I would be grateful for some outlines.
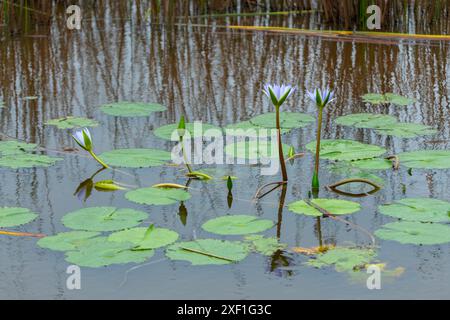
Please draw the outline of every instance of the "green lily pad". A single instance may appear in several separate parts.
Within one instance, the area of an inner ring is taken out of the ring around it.
[[[367,94],[362,97],[364,102],[369,103],[376,105],[383,104],[392,104],[402,106],[407,106],[412,104],[416,102],[416,100],[411,98],[405,97],[391,93],[382,94],[370,93],[368,94]]]
[[[117,231],[137,226],[148,217],[147,213],[131,209],[120,209],[113,207],[92,207],[79,210],[65,215],[62,219],[63,224],[70,229],[78,230],[102,232],[103,231]]]
[[[343,215],[358,212],[361,208],[360,204],[355,202],[345,200],[327,199],[314,199],[310,202],[316,205],[330,213],[334,215]],[[309,205],[303,200],[289,204],[288,209],[294,213],[306,215],[311,216],[320,217],[324,215],[320,211]]]
[[[79,128],[92,127],[96,127],[100,124],[97,121],[90,119],[85,118],[68,116],[63,118],[50,120],[46,123],[46,125],[55,126],[59,129],[70,129]]]
[[[265,220],[254,216],[244,215],[234,215],[230,216],[226,216],[213,219],[203,224],[202,228],[206,231],[217,234],[222,235],[243,235],[263,232],[273,227],[275,223],[271,220]]]
[[[11,141],[0,141],[0,156],[5,156],[18,154],[22,154],[28,152],[32,152],[36,150],[38,145],[34,144],[26,143],[13,140],[9,140]]]
[[[163,150],[153,149],[118,149],[101,154],[100,158],[104,161],[109,165],[117,167],[136,168],[145,168],[150,167],[161,166],[165,164],[171,160],[171,153]]]
[[[125,196],[128,200],[139,204],[152,205],[170,205],[182,201],[186,201],[190,199],[191,195],[187,191],[180,189],[156,188],[151,187],[149,188],[143,188],[131,191],[125,194]]]
[[[393,136],[401,138],[414,138],[420,136],[436,134],[437,130],[425,125],[412,123],[399,123],[389,126],[381,126],[376,128],[376,132],[381,135],[386,135]]]
[[[336,248],[330,250],[325,253],[318,255],[317,257],[306,262],[307,265],[312,266],[318,268],[329,266],[334,266],[337,272],[351,272],[359,270],[363,268],[368,264],[376,257],[376,253],[371,249],[349,248]]]
[[[280,112],[280,128],[282,129],[289,130],[297,128],[302,128],[308,126],[316,121],[314,117],[306,114],[301,113],[285,112]],[[276,113],[266,113],[255,117],[249,120],[250,123],[257,126],[265,128],[276,129]]]
[[[396,222],[387,224],[375,232],[376,236],[384,240],[391,240],[399,242],[403,244],[428,245],[436,245],[450,242],[450,226],[446,225],[425,223],[417,222],[404,221],[400,222]]]
[[[372,158],[374,159],[369,159],[353,161],[349,163],[352,167],[364,170],[374,171],[383,170],[387,170],[392,169],[392,161],[386,159],[378,158]]]
[[[321,143],[321,150],[320,154],[321,158],[330,160],[341,161],[348,161],[368,159],[378,157],[386,153],[386,149],[378,146],[366,144],[351,140],[323,140]],[[316,152],[316,142],[314,141],[306,145],[306,149],[314,153]]]
[[[194,265],[224,265],[238,262],[246,258],[249,252],[249,247],[241,242],[236,242],[211,239],[201,239],[194,241],[176,243],[166,249],[166,256],[172,260],[181,260],[190,262]]]
[[[450,150],[425,150],[419,151],[407,152],[399,154],[400,164],[408,168],[419,169],[450,169]]]
[[[25,208],[18,208],[14,207],[10,208],[6,207],[4,208],[0,208],[0,228],[13,227],[20,226],[28,223],[36,219],[38,215]]]
[[[359,114],[354,114],[338,117],[335,122],[339,125],[348,126],[352,126],[358,128],[372,128],[383,127],[397,124],[398,120],[394,117],[389,115],[374,114],[368,113],[357,113]]]
[[[88,245],[82,247],[77,251],[70,251],[66,253],[66,261],[73,264],[83,267],[97,268],[117,264],[142,263],[146,261],[155,254],[153,250],[134,250],[135,245],[131,243],[121,242],[114,242],[108,241],[106,237],[104,238],[97,238],[98,241],[93,242]]]
[[[159,104],[153,103],[131,102],[119,102],[117,103],[106,104],[100,107],[102,112],[109,115],[119,117],[146,117],[151,115],[152,113],[166,111],[167,109],[166,107]]]
[[[155,249],[167,246],[177,241],[179,237],[178,233],[174,231],[168,229],[160,228],[154,228],[153,226],[149,228],[135,228],[122,231],[111,234],[108,239],[109,241],[118,242],[127,242],[132,243],[136,246],[134,250],[144,250]]]
[[[288,245],[280,243],[278,239],[275,237],[266,238],[260,235],[253,235],[245,237],[245,241],[249,241],[253,250],[263,255],[267,256],[271,256],[277,251],[285,249]]]
[[[366,179],[376,183],[380,186],[382,186],[386,183],[384,179],[372,173],[376,169],[363,169],[356,167],[354,167],[350,164],[353,162],[340,162],[332,164],[329,168],[331,173],[342,175],[346,179]],[[366,160],[361,160],[364,161]]]
[[[425,198],[409,198],[396,201],[392,204],[383,205],[379,207],[379,211],[383,214],[396,218],[408,221],[427,222],[450,222],[450,202],[435,199]]]
[[[5,167],[13,169],[27,168],[40,167],[46,167],[54,165],[58,161],[63,160],[60,158],[56,158],[30,153],[37,151],[37,145],[33,144],[25,143],[12,140],[10,141],[0,141],[0,167]]]
[[[255,138],[259,136],[267,136],[271,134],[270,130],[273,128],[268,128],[259,126],[254,124],[249,121],[244,121],[234,124],[230,124],[225,127],[225,132],[227,136],[247,137],[251,138]],[[281,133],[284,134],[289,133],[292,129],[281,129]]]
[[[228,156],[235,158],[241,159],[258,160],[262,159],[267,158],[271,159],[278,158],[278,144],[276,141],[258,140],[252,141],[243,141],[229,144],[225,147],[225,151]],[[288,145],[283,144],[283,151],[286,157],[288,156],[289,149]]]
[[[218,132],[218,131],[222,132],[222,129],[216,126],[202,123],[198,122],[197,126],[193,123],[185,123],[186,129],[190,136],[190,138],[211,137],[216,137],[216,133],[210,135],[206,132],[213,129]],[[154,135],[162,139],[172,141],[179,141],[178,128],[178,124],[169,124],[171,125],[166,125],[159,128],[154,131]],[[195,131],[196,126],[199,128]],[[174,134],[174,139],[171,138]]]
[[[57,251],[71,251],[75,250],[87,240],[97,237],[101,233],[97,232],[75,231],[70,232],[60,233],[54,236],[51,236],[40,239],[37,243],[39,247]]]

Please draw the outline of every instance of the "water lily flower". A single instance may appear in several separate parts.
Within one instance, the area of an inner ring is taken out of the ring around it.
[[[317,107],[322,108],[326,107],[329,104],[335,100],[334,97],[335,93],[328,88],[327,88],[323,90],[321,89],[316,89],[312,92],[308,92],[308,95],[313,102],[316,103]]]
[[[91,154],[92,157],[100,164],[105,168],[109,168],[109,166],[102,161],[94,152],[93,150],[93,146],[92,137],[90,132],[89,129],[85,128],[81,130],[76,132],[72,136],[73,138],[79,146]]]
[[[296,90],[296,87],[293,87],[289,85],[283,85],[267,84],[264,86],[263,93],[271,100],[275,107],[279,108]]]

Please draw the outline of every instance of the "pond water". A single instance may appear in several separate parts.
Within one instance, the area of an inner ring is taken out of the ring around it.
[[[80,32],[68,32],[61,24],[53,25],[51,35],[3,39],[0,51],[0,98],[6,106],[0,110],[0,132],[14,138],[38,144],[51,151],[75,147],[69,131],[43,125],[49,120],[71,115],[97,119],[101,124],[92,130],[97,153],[122,148],[156,148],[170,151],[174,144],[157,138],[151,131],[163,125],[177,122],[182,114],[189,122],[197,120],[223,127],[274,110],[260,90],[265,82],[285,82],[298,86],[298,91],[283,107],[285,111],[300,112],[315,116],[317,108],[307,99],[307,90],[328,85],[335,87],[337,100],[325,112],[323,137],[327,139],[351,139],[384,147],[392,154],[417,150],[444,150],[450,147],[449,103],[450,51],[447,43],[415,43],[401,42],[377,43],[344,41],[278,33],[246,32],[194,25],[165,27],[128,20],[118,20],[113,16],[91,17]],[[125,298],[148,299],[168,298],[191,299],[224,298],[247,299],[352,298],[447,298],[450,294],[450,248],[448,244],[421,246],[377,239],[377,262],[387,263],[387,269],[405,268],[403,273],[383,280],[381,290],[367,290],[365,278],[356,281],[348,272],[337,272],[333,267],[315,268],[304,264],[310,257],[287,250],[294,247],[314,247],[320,244],[368,246],[371,239],[359,229],[329,218],[318,219],[279,209],[280,189],[257,202],[251,201],[257,189],[268,182],[278,181],[279,176],[262,176],[258,167],[242,165],[226,166],[202,166],[238,177],[234,182],[234,200],[230,209],[227,202],[227,187],[224,181],[207,182],[192,181],[191,200],[184,202],[188,216],[180,219],[179,204],[164,206],[142,206],[126,200],[122,191],[110,193],[95,192],[85,203],[74,196],[76,188],[99,169],[98,164],[81,151],[61,154],[48,151],[48,155],[61,157],[65,160],[47,168],[17,169],[0,168],[0,207],[25,207],[39,214],[37,220],[13,230],[51,235],[69,230],[60,221],[67,213],[86,207],[109,206],[138,209],[150,213],[145,223],[175,230],[184,241],[205,238],[240,240],[239,236],[215,236],[200,227],[209,219],[232,214],[252,215],[275,221],[277,226],[262,234],[272,237],[278,236],[288,249],[271,257],[253,253],[240,263],[218,266],[191,266],[189,262],[168,260],[162,248],[146,263],[107,266],[103,268],[82,268],[82,290],[69,291],[66,286],[68,264],[63,254],[38,247],[36,238],[0,236],[0,299],[45,298],[55,299]],[[409,170],[402,165],[398,171],[386,170],[375,173],[384,180],[384,188],[371,196],[354,199],[321,189],[320,197],[356,201],[362,205],[361,211],[343,218],[373,233],[383,225],[396,220],[377,211],[379,205],[406,198],[424,197],[449,201],[449,170]],[[373,130],[337,126],[334,120],[340,115],[367,112],[393,115],[401,121],[426,124],[438,130],[436,135],[408,139],[379,135]],[[165,166],[145,169],[127,169],[103,171],[95,179],[113,179],[129,185],[144,187],[164,182],[187,183],[179,167]],[[285,205],[308,197],[314,161],[312,153],[306,152],[306,156],[287,167],[290,178],[285,201]],[[124,100],[154,102],[167,106],[167,111],[140,118],[111,117],[101,112],[98,107],[106,103]],[[373,106],[362,102],[361,96],[371,92],[392,92],[417,99],[415,103],[406,107],[391,105]],[[315,140],[315,125],[291,131],[283,137],[284,142],[302,153],[307,143]],[[321,182],[324,186],[346,177],[329,171],[330,161],[321,160]],[[278,24],[279,20],[262,17],[259,24]],[[296,25],[289,17],[284,23]]]

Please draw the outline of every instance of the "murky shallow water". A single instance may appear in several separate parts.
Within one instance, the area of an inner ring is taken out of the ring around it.
[[[44,125],[45,121],[69,115],[92,117],[102,122],[93,132],[99,153],[117,148],[150,147],[170,150],[172,145],[153,136],[152,129],[178,120],[183,113],[189,121],[198,120],[222,126],[270,111],[271,107],[261,93],[262,84],[267,81],[288,82],[299,86],[299,91],[284,109],[314,114],[314,107],[307,100],[305,91],[314,87],[331,84],[337,89],[337,101],[326,115],[325,138],[347,138],[386,147],[390,153],[423,149],[448,149],[450,136],[449,116],[450,76],[448,44],[377,44],[341,42],[279,34],[248,33],[190,26],[169,30],[156,26],[143,28],[127,21],[108,23],[99,18],[80,33],[67,33],[56,28],[50,37],[3,40],[0,52],[0,95],[8,107],[0,110],[0,132],[53,149],[74,145],[68,133]],[[0,298],[193,298],[284,298],[449,298],[450,250],[449,245],[417,246],[379,240],[378,258],[393,268],[401,266],[407,269],[403,275],[383,284],[382,290],[369,292],[364,282],[352,282],[346,273],[338,273],[333,268],[315,269],[302,265],[308,258],[301,255],[287,254],[279,260],[254,254],[237,265],[196,267],[185,263],[166,260],[162,249],[147,264],[134,271],[132,265],[82,270],[82,291],[66,290],[66,263],[63,254],[38,248],[35,239],[0,236]],[[124,199],[123,193],[96,193],[84,204],[73,195],[78,185],[99,169],[89,158],[66,154],[63,161],[47,169],[18,170],[0,169],[0,205],[26,207],[40,213],[39,219],[17,230],[48,234],[66,231],[60,220],[67,213],[84,207],[101,206],[129,207],[148,211],[151,223],[178,231],[184,240],[211,236],[200,228],[208,219],[229,214],[252,214],[277,221],[281,241],[292,246],[310,247],[319,245],[316,219],[295,215],[285,208],[281,217],[278,210],[279,193],[275,192],[256,205],[250,201],[257,188],[277,177],[260,177],[258,168],[235,166],[225,169],[240,179],[235,182],[235,200],[230,210],[227,205],[227,192],[225,183],[193,183],[193,198],[185,204],[188,211],[187,224],[183,225],[178,214],[178,205],[160,207],[136,205]],[[377,212],[377,205],[406,197],[430,197],[449,201],[449,170],[414,171],[411,177],[403,167],[399,172],[385,171],[380,176],[386,180],[385,188],[373,196],[357,200],[364,210],[347,218],[372,232],[391,220]],[[337,116],[357,112],[375,112],[395,115],[402,121],[428,124],[440,130],[437,136],[407,140],[382,137],[370,130],[337,128],[332,121]],[[101,113],[96,106],[116,100],[154,101],[168,106],[168,111],[143,119],[113,118]],[[116,172],[103,172],[98,177],[140,186],[147,186],[166,181],[184,183],[185,179],[175,167],[126,170],[131,176]],[[311,180],[312,156],[308,155],[288,168],[291,179],[287,192],[286,203],[307,197]],[[337,221],[323,218],[321,226],[322,241],[329,244],[369,244],[368,236]],[[360,95],[377,91],[394,92],[416,98],[419,102],[409,107],[368,107],[361,102]],[[302,151],[306,143],[315,140],[314,126],[284,136],[285,142]],[[322,172],[323,185],[336,181],[336,177],[326,171],[327,165],[325,160]],[[322,191],[320,196],[336,198],[335,194]],[[264,234],[276,237],[277,227]],[[37,100],[24,100],[25,96],[38,96]]]

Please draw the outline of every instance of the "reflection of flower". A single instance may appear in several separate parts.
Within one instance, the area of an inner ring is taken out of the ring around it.
[[[282,104],[295,92],[296,88],[288,85],[278,85],[266,84],[264,87],[263,91],[265,95],[269,98],[276,107],[281,107]]]
[[[108,165],[103,162],[93,151],[93,146],[92,137],[89,130],[85,128],[81,130],[76,132],[72,136],[73,138],[79,146],[91,154],[92,157],[105,168],[109,168]]]
[[[82,201],[86,202],[86,201],[91,195],[93,189],[94,183],[91,177],[80,184],[75,192],[75,194],[80,201]]]
[[[326,107],[328,104],[334,101],[334,95],[335,93],[328,88],[327,88],[323,90],[321,89],[316,89],[312,92],[308,92],[308,95],[313,102],[316,103],[317,107],[322,108]]]

